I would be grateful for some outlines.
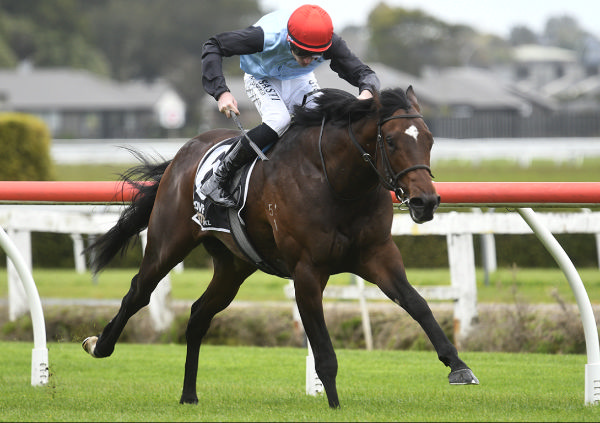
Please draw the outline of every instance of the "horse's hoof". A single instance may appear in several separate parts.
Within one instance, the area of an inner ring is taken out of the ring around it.
[[[194,405],[198,404],[198,398],[194,396],[186,397],[184,399],[183,395],[180,400],[180,404],[190,404]]]
[[[82,348],[93,357],[97,358],[94,353],[94,351],[98,338],[97,336],[90,336],[92,337],[87,337],[82,343]]]
[[[467,385],[471,384],[478,385],[479,381],[472,371],[468,369],[462,369],[453,371],[448,375],[449,383],[452,385]]]

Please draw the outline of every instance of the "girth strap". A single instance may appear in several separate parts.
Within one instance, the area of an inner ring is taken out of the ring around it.
[[[265,261],[256,250],[252,244],[249,238],[236,208],[228,208],[227,213],[232,237],[241,251],[243,252],[245,256],[261,270],[266,273],[285,278],[291,278],[290,275]],[[235,187],[239,182],[240,176],[240,171],[234,177],[233,183]]]

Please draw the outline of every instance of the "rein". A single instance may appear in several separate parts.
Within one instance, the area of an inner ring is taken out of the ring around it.
[[[326,165],[322,148],[322,139],[324,130],[325,122],[325,116],[323,116],[319,137],[319,142],[318,140],[319,148],[319,153],[324,175],[328,185],[335,198],[339,200],[348,201],[355,200],[359,199],[362,195],[354,197],[344,197],[337,193],[332,184],[328,176]],[[376,184],[370,191],[374,190],[377,186]]]

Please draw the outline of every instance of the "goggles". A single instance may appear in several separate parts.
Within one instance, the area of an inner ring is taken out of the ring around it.
[[[322,58],[323,54],[321,53],[312,52],[307,50],[302,49],[290,42],[290,49],[293,54],[298,57],[303,58],[312,58],[313,60],[317,60]]]

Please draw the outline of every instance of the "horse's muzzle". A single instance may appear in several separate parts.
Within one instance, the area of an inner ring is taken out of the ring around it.
[[[435,212],[440,203],[440,196],[436,194],[422,194],[419,196],[411,197],[408,202],[408,206],[411,218],[414,222],[420,224],[432,220]]]

